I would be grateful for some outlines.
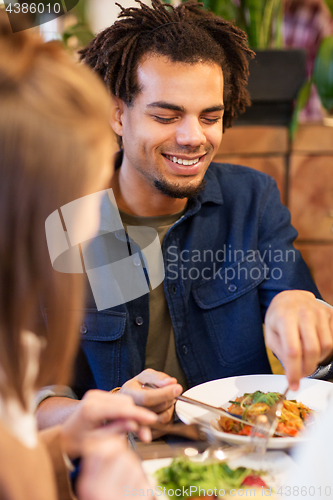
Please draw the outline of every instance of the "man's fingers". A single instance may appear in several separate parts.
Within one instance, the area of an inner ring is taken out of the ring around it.
[[[282,347],[283,351],[281,358],[282,363],[285,368],[286,376],[291,390],[297,390],[299,386],[299,382],[302,377],[302,356],[301,343],[300,341],[298,323],[293,323],[288,329],[286,335],[282,337],[281,342]]]
[[[124,385],[122,390],[126,390],[126,394],[131,395],[137,405],[142,406],[149,408],[153,408],[165,404],[170,405],[171,401],[173,405],[173,401],[182,391],[182,387],[178,384],[174,384],[161,388],[153,389],[143,388],[138,381],[133,381],[133,383]]]
[[[168,424],[171,420],[173,416],[173,407],[159,414],[158,415],[158,422],[162,424]]]
[[[289,290],[277,294],[272,301],[266,313],[265,324],[267,332],[267,344],[279,358],[285,368],[290,387],[295,390],[298,388],[300,378],[314,372],[320,363],[328,363],[333,353],[333,312],[329,306],[317,300],[312,293],[301,290]]]
[[[286,314],[273,322],[274,326],[272,329],[268,324],[266,328],[267,342],[268,346],[280,360],[284,367],[290,388],[293,390],[297,390],[299,385],[299,381],[302,377],[302,347],[300,338],[298,320],[292,315]]]
[[[306,376],[309,375],[315,371],[320,358],[321,350],[320,342],[316,330],[316,323],[317,317],[310,311],[302,310],[299,315],[299,334],[301,341],[302,363],[302,376]]]
[[[151,407],[149,407],[150,410],[159,415],[160,414],[170,409],[173,413],[175,400],[169,400],[171,401],[166,401],[158,405]]]
[[[134,378],[139,381],[142,385],[148,383],[156,385],[159,387],[162,387],[173,384],[177,384],[177,378],[171,377],[164,373],[151,369],[146,369]]]
[[[327,358],[331,356],[333,351],[333,314],[332,309],[326,306],[326,308],[318,311],[319,317],[318,316],[317,334],[319,339],[321,351],[320,356],[319,363],[323,362]]]

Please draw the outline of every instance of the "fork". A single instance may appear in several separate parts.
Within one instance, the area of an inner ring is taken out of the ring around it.
[[[262,454],[266,452],[268,444],[269,439],[273,436],[276,430],[278,424],[278,420],[281,415],[281,411],[284,402],[286,398],[286,395],[289,390],[289,384],[277,402],[273,404],[267,412],[258,416],[255,421],[256,427],[252,428],[251,435],[251,439],[250,446],[254,452],[258,452]]]

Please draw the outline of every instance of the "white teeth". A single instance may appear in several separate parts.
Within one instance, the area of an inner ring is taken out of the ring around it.
[[[175,156],[164,155],[169,159],[169,160],[174,162],[175,163],[186,166],[190,166],[195,164],[199,162],[200,158],[192,159],[194,160],[189,160],[178,158]]]

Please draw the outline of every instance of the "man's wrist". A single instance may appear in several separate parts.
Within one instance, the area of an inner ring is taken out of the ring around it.
[[[38,391],[34,399],[34,407],[36,412],[40,404],[44,401],[49,398],[56,397],[65,397],[76,400],[78,399],[76,395],[69,386],[61,386],[54,385],[48,386],[43,388]]]
[[[112,394],[118,393],[121,389],[121,387],[117,387],[115,388],[110,391],[108,391]]]

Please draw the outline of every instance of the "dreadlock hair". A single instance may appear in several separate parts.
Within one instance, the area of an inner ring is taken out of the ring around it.
[[[87,47],[80,51],[81,59],[102,77],[109,90],[113,95],[122,99],[128,106],[132,105],[134,98],[140,90],[137,77],[137,68],[140,62],[149,55],[160,55],[168,57],[172,62],[190,63],[207,62],[216,63],[222,67],[224,79],[224,129],[231,126],[235,117],[251,104],[246,86],[248,79],[248,58],[254,57],[254,53],[248,48],[246,34],[231,23],[209,12],[202,9],[203,5],[194,0],[187,1],[174,8],[171,4],[164,4],[159,0],[152,0],[152,7],[147,6],[139,0],[135,0],[141,7],[124,8],[117,4],[122,9],[116,22],[96,36]]]

